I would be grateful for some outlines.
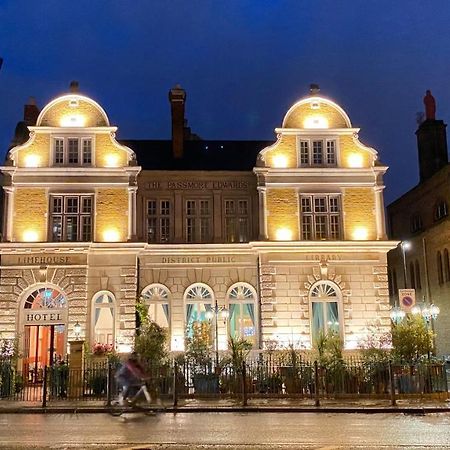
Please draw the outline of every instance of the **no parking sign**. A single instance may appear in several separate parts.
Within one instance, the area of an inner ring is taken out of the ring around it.
[[[404,310],[408,311],[414,306],[416,301],[415,294],[415,289],[399,289],[399,301],[400,307]]]

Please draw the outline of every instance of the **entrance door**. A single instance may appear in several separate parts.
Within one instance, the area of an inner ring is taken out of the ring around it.
[[[23,365],[24,363],[24,373],[27,374],[27,381],[33,383],[40,383],[43,379],[43,371],[45,366],[50,366],[64,357],[65,325],[39,325],[25,326],[25,343]]]

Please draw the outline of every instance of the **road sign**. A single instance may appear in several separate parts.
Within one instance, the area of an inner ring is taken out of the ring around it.
[[[400,306],[403,310],[408,311],[415,305],[416,301],[415,293],[415,289],[399,289],[399,302]]]

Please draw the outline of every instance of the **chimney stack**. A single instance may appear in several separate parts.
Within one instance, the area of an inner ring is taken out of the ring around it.
[[[70,87],[69,89],[71,93],[78,93],[79,91],[79,82],[75,80],[70,82]]]
[[[37,119],[39,115],[40,112],[36,104],[36,101],[34,97],[30,97],[28,101],[24,106],[24,114],[23,119],[26,125],[28,126],[32,126],[36,125]]]
[[[184,138],[185,116],[185,109],[186,91],[178,84],[169,91],[169,100],[171,104],[172,133],[172,149],[174,158],[178,159],[183,157],[184,147]]]

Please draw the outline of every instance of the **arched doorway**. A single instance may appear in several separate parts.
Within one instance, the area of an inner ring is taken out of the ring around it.
[[[22,311],[22,321],[24,334],[23,347],[23,369],[29,382],[38,383],[42,381],[43,369],[46,366],[50,366],[64,358],[66,353],[67,300],[64,294],[57,289],[52,287],[39,287],[32,291],[25,299]]]

